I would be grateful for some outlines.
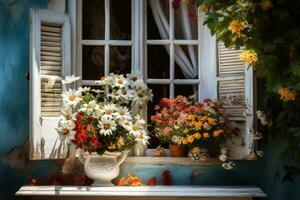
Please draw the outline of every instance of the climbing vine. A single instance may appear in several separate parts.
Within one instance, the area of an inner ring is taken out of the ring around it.
[[[281,154],[286,158],[292,158],[292,165],[287,164],[283,167],[287,171],[285,179],[290,180],[294,177],[296,169],[299,168],[300,160],[300,105],[299,101],[300,83],[300,1],[280,0],[228,0],[224,1],[216,0],[196,0],[200,11],[205,12],[205,23],[216,36],[218,40],[224,42],[225,46],[243,50],[240,56],[241,60],[252,65],[257,75],[263,82],[265,86],[264,94],[265,100],[263,106],[270,113],[274,120],[273,127],[268,130],[273,136],[281,139],[284,146]]]

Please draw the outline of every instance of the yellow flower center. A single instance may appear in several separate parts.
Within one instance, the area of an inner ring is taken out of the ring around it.
[[[135,131],[139,130],[139,126],[136,124],[134,125],[133,125],[132,129]]]
[[[75,96],[73,95],[72,94],[69,98],[70,101],[74,101],[75,100]]]
[[[107,109],[106,111],[106,115],[107,113],[108,115],[112,113],[112,109]]]

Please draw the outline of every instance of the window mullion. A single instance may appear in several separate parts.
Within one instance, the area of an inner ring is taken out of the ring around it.
[[[170,78],[171,82],[170,87],[170,98],[173,98],[174,96],[174,71],[175,65],[174,44],[174,10],[172,6],[172,1],[169,1],[169,14],[170,24],[169,29],[170,47]]]
[[[110,32],[110,0],[105,0],[105,59],[104,74],[107,75],[109,74],[109,48]]]

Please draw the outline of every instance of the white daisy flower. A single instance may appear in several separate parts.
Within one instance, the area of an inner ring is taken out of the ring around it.
[[[48,78],[46,83],[44,83],[44,88],[47,92],[48,91],[52,90],[56,81],[56,79],[51,77],[52,78]]]
[[[132,130],[132,126],[133,126],[132,122],[128,120],[123,120],[119,121],[119,124],[128,131],[131,131]]]
[[[138,117],[140,116],[136,117],[137,120],[133,124],[131,128],[130,133],[131,133],[137,137],[141,132],[145,131],[144,127],[145,123],[146,122]]]
[[[98,124],[98,126],[100,129],[99,133],[102,135],[107,136],[107,135],[111,135],[114,133],[112,132],[116,130],[116,124],[114,120],[110,120],[109,118],[104,117],[104,118],[102,117]]]
[[[80,87],[79,86],[78,91],[79,91],[83,93],[86,92],[88,92],[92,89],[89,87],[82,87],[84,88]]]
[[[71,75],[73,76],[65,76],[67,77],[63,80],[62,81],[63,84],[70,84],[75,82],[81,79],[81,77],[75,77],[75,75]]]
[[[93,89],[90,91],[97,93],[97,94],[102,93],[105,91],[98,89]]]
[[[131,120],[131,115],[128,109],[129,108],[123,107],[118,107],[117,110],[116,114],[115,112],[114,115],[117,119],[124,120]]]
[[[226,170],[231,170],[235,167],[235,163],[232,161],[228,161],[230,162],[226,162],[222,163],[222,167]]]
[[[105,104],[101,110],[102,114],[105,115],[109,116],[113,116],[113,113],[116,112],[117,109],[115,104],[106,104],[106,106]]]
[[[148,141],[150,138],[145,131],[143,132],[139,132],[139,133],[136,137],[136,141],[140,144],[146,145],[147,143],[148,145]]]
[[[95,110],[99,110],[99,108],[95,100],[93,100],[87,103],[83,104],[83,107],[79,110],[86,113],[89,115],[95,111]]]
[[[113,85],[113,87],[124,88],[124,87],[128,87],[129,84],[128,79],[127,79],[122,75],[115,75],[115,79]]]
[[[103,86],[105,86],[113,84],[113,77],[111,76],[104,76],[100,78],[100,80],[94,82],[97,84]]]
[[[63,117],[67,120],[76,120],[76,115],[77,115],[76,111],[75,113],[73,113],[71,108],[69,107],[65,107],[67,108],[62,108],[61,111]]]
[[[67,138],[71,138],[71,140],[74,136],[75,134],[74,127],[75,129],[75,124],[73,120],[66,120],[64,119],[59,121],[59,125],[57,129],[56,129],[59,134],[61,138],[65,139]]]
[[[74,89],[69,89],[69,90],[64,92],[62,95],[63,100],[66,106],[75,106],[82,100],[81,93],[80,91],[72,90]]]

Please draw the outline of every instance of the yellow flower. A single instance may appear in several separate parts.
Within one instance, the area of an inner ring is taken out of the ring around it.
[[[204,134],[203,132],[203,137],[205,138],[209,138],[209,133],[205,132]]]
[[[191,151],[194,153],[200,153],[201,152],[200,147],[194,147]]]
[[[216,119],[209,117],[208,119],[208,123],[214,125],[216,124]]]
[[[202,127],[202,122],[194,122],[193,125],[197,131],[198,130]]]
[[[228,28],[233,34],[238,34],[236,35],[241,36],[241,31],[245,29],[248,25],[248,22],[247,21],[237,20],[235,19],[231,21]]]
[[[246,63],[251,64],[255,63],[258,59],[257,57],[257,53],[253,50],[247,50],[243,51],[240,55],[240,60]]]
[[[263,10],[267,10],[271,8],[273,6],[270,0],[262,0],[262,2],[260,4]]]
[[[198,132],[197,132],[193,134],[193,137],[196,139],[200,139],[202,137],[200,133]]]
[[[201,121],[205,121],[207,118],[207,116],[200,116],[198,119]]]
[[[187,129],[186,127],[183,131],[184,134],[187,134],[189,131],[188,127]]]
[[[195,121],[196,116],[194,115],[188,115],[187,119],[193,121]]]
[[[186,145],[187,144],[187,140],[185,139],[183,139],[182,142],[182,144]]]
[[[218,137],[219,135],[223,133],[223,130],[221,129],[214,131],[213,134],[214,137]]]
[[[186,138],[186,139],[188,143],[193,143],[194,139],[193,135],[191,135]]]
[[[280,99],[285,102],[292,101],[294,101],[296,98],[296,92],[289,89],[290,88],[285,87],[281,87],[278,92],[280,96]]]

